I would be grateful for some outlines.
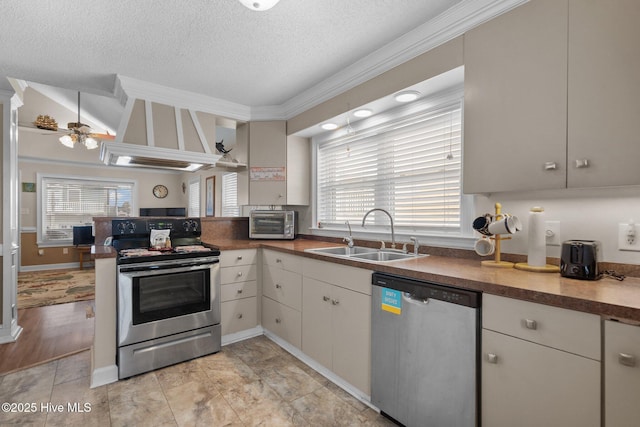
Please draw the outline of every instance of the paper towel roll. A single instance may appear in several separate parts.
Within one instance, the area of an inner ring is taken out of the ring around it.
[[[527,264],[531,266],[542,267],[546,265],[546,240],[545,233],[544,210],[542,207],[534,207],[530,209],[529,217],[528,244],[528,257]]]

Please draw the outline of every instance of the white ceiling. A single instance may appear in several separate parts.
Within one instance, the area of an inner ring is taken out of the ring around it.
[[[120,75],[251,107],[281,106],[301,94],[318,89],[324,82],[350,69],[350,78],[361,73],[357,66],[373,56],[380,62],[380,52],[385,53],[383,62],[402,53],[384,48],[409,34],[439,30],[442,19],[454,10],[501,12],[521,0],[282,0],[271,10],[264,12],[251,11],[235,0],[192,0],[180,2],[173,0],[61,0],[53,1],[31,0],[1,0],[2,22],[0,30],[0,89],[11,90],[6,77],[13,78],[100,95],[113,95],[116,76]]]

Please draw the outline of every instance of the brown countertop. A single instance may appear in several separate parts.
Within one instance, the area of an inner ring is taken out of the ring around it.
[[[583,281],[561,277],[559,273],[542,273],[528,272],[511,268],[495,268],[482,266],[480,260],[441,256],[431,256],[414,259],[376,264],[305,252],[305,249],[320,247],[340,246],[342,244],[305,239],[298,239],[291,241],[262,241],[241,239],[209,242],[221,250],[228,250],[248,248],[268,248],[316,259],[409,277],[514,298],[601,315],[608,318],[616,318],[640,322],[640,277],[627,277],[623,282],[606,277],[596,281]]]

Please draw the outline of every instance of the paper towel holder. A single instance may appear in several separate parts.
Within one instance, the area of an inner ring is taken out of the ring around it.
[[[527,262],[522,263],[515,263],[514,268],[521,270],[533,272],[552,273],[559,272],[560,268],[557,266],[549,264],[541,265],[531,265]],[[540,213],[544,212],[544,209],[540,207],[534,207],[529,211],[536,213]],[[546,236],[546,230],[545,233]]]

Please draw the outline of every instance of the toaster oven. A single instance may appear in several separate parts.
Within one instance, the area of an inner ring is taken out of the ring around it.
[[[297,212],[288,210],[269,210],[265,211],[255,210],[250,212],[249,221],[249,238],[254,239],[295,239],[296,235],[297,219]]]

